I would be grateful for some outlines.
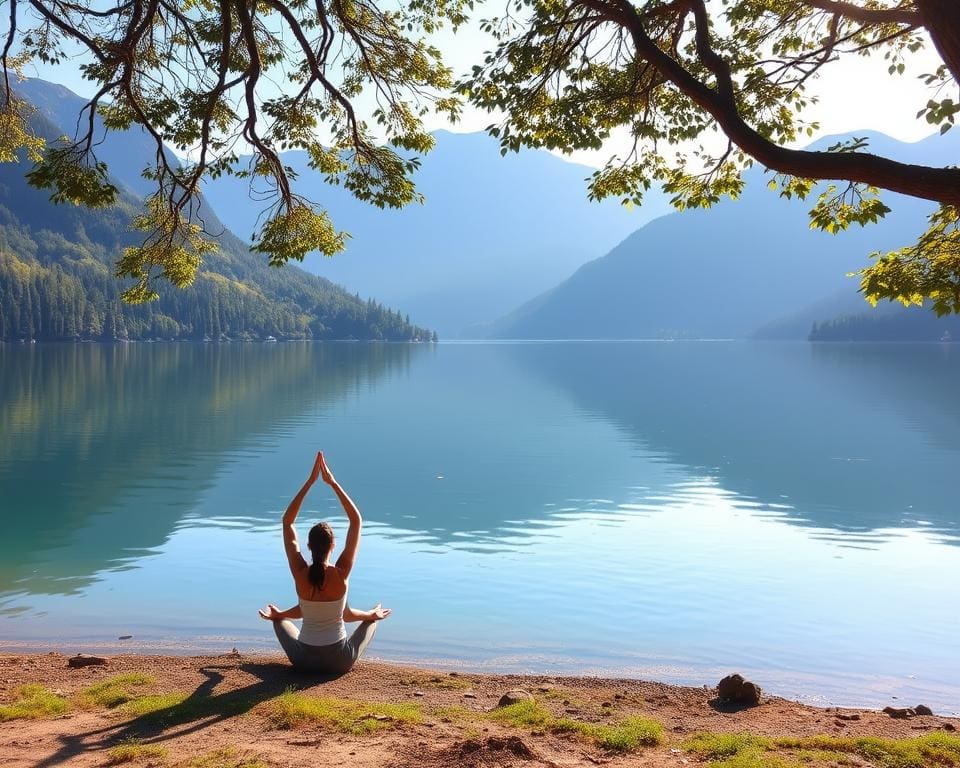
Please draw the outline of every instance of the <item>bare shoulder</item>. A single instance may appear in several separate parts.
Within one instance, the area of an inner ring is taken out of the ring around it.
[[[313,601],[329,601],[338,600],[346,593],[347,584],[335,566],[328,565],[325,572],[323,587],[319,589],[312,584],[309,579],[309,571],[305,570],[302,574],[298,574],[295,578],[297,593],[301,599]]]
[[[338,599],[346,593],[347,589],[347,579],[344,578],[339,570],[335,566],[331,565],[327,569],[326,573],[325,590],[329,587],[331,595],[330,599]]]

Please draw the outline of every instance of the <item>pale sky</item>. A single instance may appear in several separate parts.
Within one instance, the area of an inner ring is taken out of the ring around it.
[[[926,104],[930,91],[919,81],[918,76],[934,71],[940,62],[939,58],[928,50],[913,56],[904,75],[888,76],[882,56],[869,57],[847,56],[826,68],[826,75],[808,85],[808,95],[817,95],[819,103],[809,108],[805,115],[807,121],[818,120],[822,130],[814,137],[868,129],[881,132],[901,141],[913,142],[935,133],[935,129],[922,119],[916,119],[916,113]],[[473,64],[482,61],[484,51],[493,48],[493,42],[472,23],[455,35],[446,31],[436,36],[436,44],[443,52],[446,62],[458,74],[468,72]],[[92,91],[89,83],[81,79],[76,64],[65,64],[57,67],[42,65],[27,67],[26,74],[62,84],[81,95],[90,95]],[[430,130],[444,129],[456,132],[479,132],[496,120],[495,116],[467,107],[459,123],[451,124],[441,116],[431,116],[426,123]],[[565,158],[598,168],[612,154],[627,150],[628,140],[612,137],[602,151],[581,151]],[[482,8],[474,14],[476,19],[484,15]]]

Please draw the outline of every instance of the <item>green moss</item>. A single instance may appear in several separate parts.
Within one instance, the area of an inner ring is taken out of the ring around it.
[[[128,673],[115,676],[90,687],[83,691],[79,698],[79,703],[83,706],[100,706],[110,708],[114,708],[138,697],[131,689],[153,684],[156,680],[148,675],[137,673]]]
[[[228,747],[193,758],[187,762],[187,768],[269,768],[269,764],[257,757],[243,756],[234,748]]]
[[[423,717],[419,706],[409,703],[400,704],[359,702],[326,697],[310,697],[292,691],[288,691],[272,702],[269,718],[277,728],[292,728],[305,723],[318,723],[337,731],[357,735],[369,733],[389,728],[399,723],[419,723]]]
[[[125,714],[137,717],[152,715],[159,715],[181,706],[188,697],[181,693],[169,693],[165,694],[143,696],[132,699],[120,705],[118,709]]]
[[[70,705],[66,699],[47,690],[44,686],[36,684],[20,686],[14,691],[15,700],[11,704],[0,706],[0,722],[18,719],[35,719],[56,717],[69,711]]]
[[[149,759],[161,759],[166,757],[168,751],[160,746],[149,744],[144,744],[137,740],[128,740],[108,750],[108,764],[115,765]]]

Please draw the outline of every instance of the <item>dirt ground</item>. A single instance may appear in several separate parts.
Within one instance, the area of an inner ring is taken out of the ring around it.
[[[187,697],[163,717],[125,714],[123,708],[73,706],[66,714],[51,718],[0,721],[0,766],[7,768],[39,768],[47,766],[102,766],[117,762],[109,749],[123,743],[161,746],[166,755],[138,757],[130,765],[205,766],[201,758],[229,746],[232,759],[220,765],[244,766],[244,759],[272,766],[384,766],[392,768],[468,766],[672,766],[709,764],[707,760],[682,748],[683,741],[697,732],[748,733],[771,737],[811,735],[905,737],[960,728],[960,721],[933,715],[896,719],[877,711],[821,709],[767,696],[759,706],[737,710],[721,706],[712,689],[680,687],[634,680],[431,672],[403,666],[361,662],[351,673],[334,680],[296,673],[282,657],[232,655],[209,657],[110,655],[106,665],[72,669],[63,654],[26,655],[0,654],[0,704],[11,703],[19,687],[36,682],[72,701],[91,686],[124,673],[145,673],[156,680],[148,685],[151,694],[180,693]],[[557,716],[590,723],[612,723],[637,715],[657,720],[664,728],[663,743],[626,754],[610,752],[574,734],[516,727],[491,721],[485,714],[495,708],[503,692],[521,687]],[[408,702],[421,708],[421,722],[397,724],[366,735],[353,735],[316,723],[281,730],[269,717],[271,701],[292,687],[307,695],[367,702]],[[872,765],[853,757],[848,765]]]

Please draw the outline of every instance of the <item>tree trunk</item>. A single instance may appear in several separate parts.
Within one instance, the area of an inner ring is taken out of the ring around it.
[[[956,0],[915,0],[916,6],[922,18],[925,26],[937,50],[956,81],[960,84],[960,2]]]

